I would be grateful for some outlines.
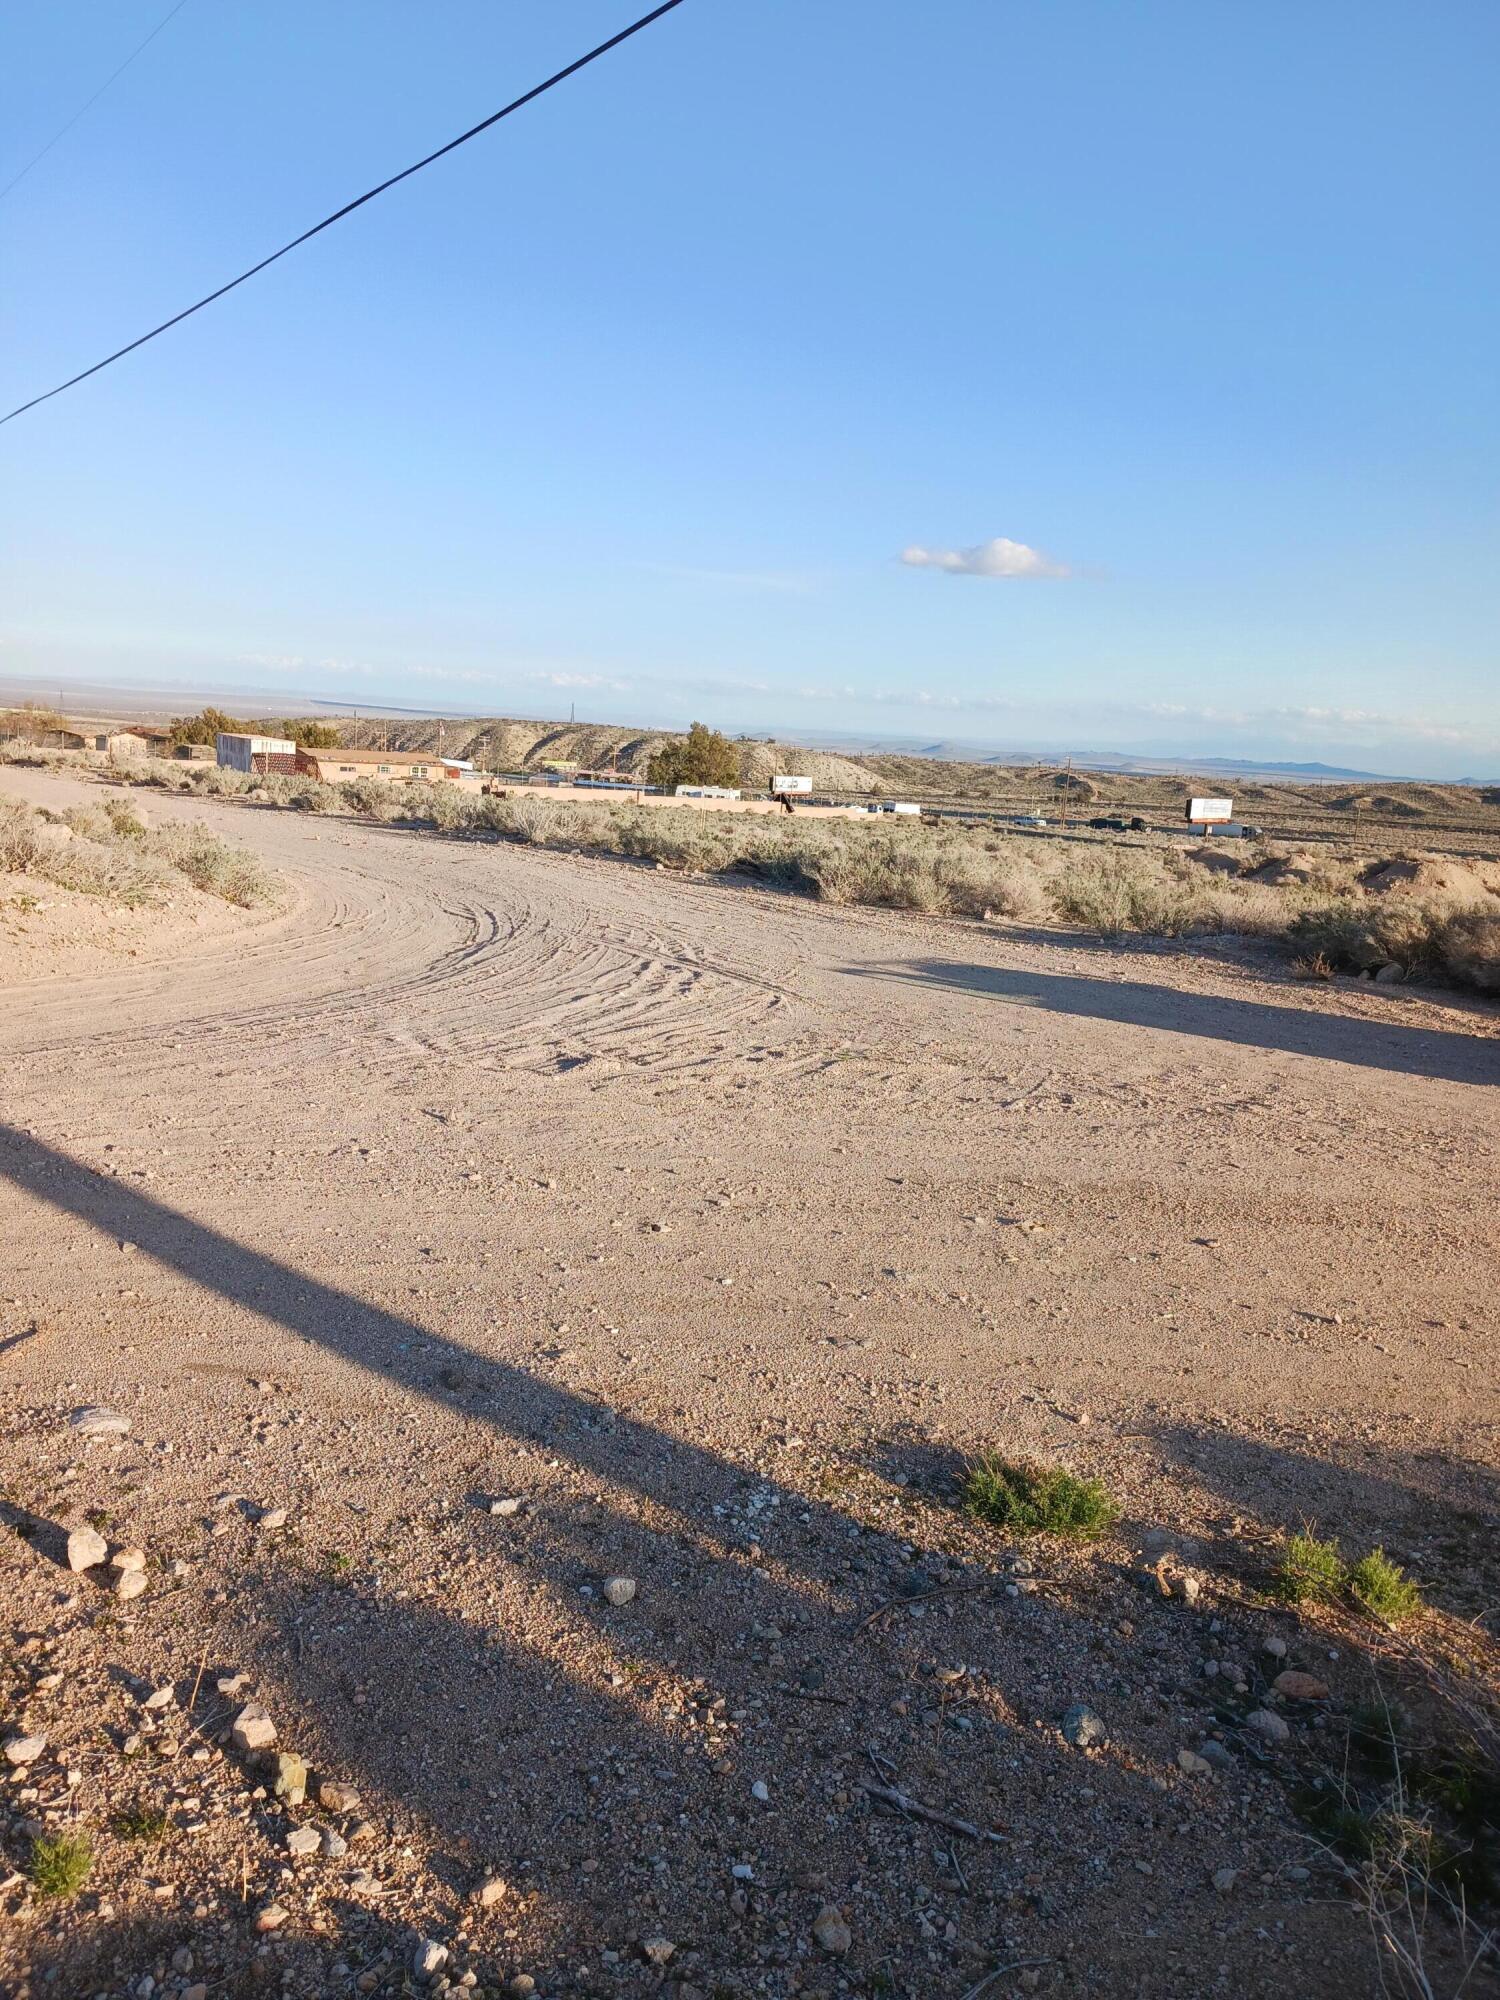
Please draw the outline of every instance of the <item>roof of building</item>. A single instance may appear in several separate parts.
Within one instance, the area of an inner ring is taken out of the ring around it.
[[[309,751],[308,755],[324,762],[350,764],[426,765],[433,766],[452,761],[443,758],[435,752],[358,749],[338,747],[331,749],[317,749]]]

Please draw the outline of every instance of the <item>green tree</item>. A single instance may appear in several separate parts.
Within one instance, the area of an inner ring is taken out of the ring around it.
[[[726,736],[695,721],[686,736],[666,743],[649,759],[646,776],[649,784],[671,790],[680,784],[708,785],[734,787],[740,783],[739,756],[734,746]]]
[[[168,726],[169,738],[174,745],[187,744],[213,744],[218,733],[250,733],[253,727],[248,721],[235,718],[213,706],[206,706],[199,715],[173,718]]]
[[[274,726],[277,733],[305,749],[331,749],[340,746],[341,734],[337,727],[331,724],[312,719],[293,719],[284,720]]]

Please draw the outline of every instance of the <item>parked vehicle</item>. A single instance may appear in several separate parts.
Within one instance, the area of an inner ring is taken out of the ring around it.
[[[1048,826],[1048,821],[1044,816],[1034,813],[1017,815],[1013,821],[1016,825],[1040,828]]]
[[[1122,831],[1129,830],[1129,822],[1121,818],[1105,816],[1089,819],[1088,825],[1091,829],[1100,830]]]
[[[1128,830],[1144,832],[1149,830],[1149,825],[1146,819],[1140,816],[1133,816],[1128,823]]]

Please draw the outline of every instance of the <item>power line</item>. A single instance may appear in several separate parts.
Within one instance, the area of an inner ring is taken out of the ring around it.
[[[0,419],[2,425],[86,380],[203,309],[348,215],[474,138],[605,55],[682,4],[682,0],[665,0],[657,7],[441,147],[352,200],[219,288],[87,369],[11,410]]]
[[[177,0],[170,10],[120,64],[77,112],[17,174],[0,189],[0,200],[4,199],[53,149],[60,142],[168,25],[187,1]]]

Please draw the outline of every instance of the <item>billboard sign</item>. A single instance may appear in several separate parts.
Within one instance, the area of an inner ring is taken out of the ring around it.
[[[788,774],[779,774],[772,777],[771,790],[774,795],[799,794],[811,793],[812,781],[810,777]]]
[[[1233,817],[1232,800],[1223,798],[1195,798],[1188,800],[1185,816],[1188,821],[1195,824],[1211,824],[1229,822]]]

